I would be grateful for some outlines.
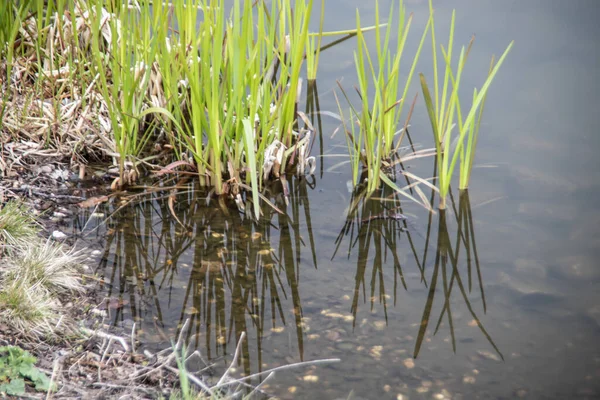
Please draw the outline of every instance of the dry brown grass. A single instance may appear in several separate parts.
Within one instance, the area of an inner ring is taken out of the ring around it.
[[[0,321],[15,330],[24,337],[42,337],[55,338],[61,334],[72,335],[75,331],[76,323],[64,308],[65,299],[71,294],[83,292],[80,266],[83,261],[82,253],[65,248],[62,244],[48,240],[43,242],[38,236],[39,226],[25,205],[10,201],[0,211]]]
[[[38,22],[34,14],[25,19],[12,45],[14,56],[11,63],[10,57],[0,57],[0,85],[3,93],[2,104],[3,115],[0,130],[4,143],[3,149],[9,160],[18,163],[23,157],[40,156],[61,159],[70,158],[77,161],[92,157],[103,158],[114,149],[110,134],[110,124],[105,125],[98,121],[108,120],[106,103],[95,86],[96,80],[89,51],[91,34],[88,11],[85,2],[79,1],[75,3],[74,14],[66,12],[62,15],[55,13],[48,19],[50,23],[38,32]]]

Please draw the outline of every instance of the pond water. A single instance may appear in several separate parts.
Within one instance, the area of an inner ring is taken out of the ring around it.
[[[138,336],[149,349],[166,349],[189,318],[188,344],[213,363],[216,377],[228,366],[242,331],[246,333],[235,375],[250,374],[301,361],[336,358],[342,361],[278,372],[261,389],[280,398],[358,399],[401,398],[598,398],[600,394],[600,205],[599,116],[600,103],[598,6],[595,1],[453,1],[436,3],[438,36],[446,32],[452,8],[458,9],[455,42],[467,44],[472,34],[477,34],[464,87],[480,86],[492,54],[499,55],[513,38],[516,44],[491,87],[469,194],[453,193],[453,202],[445,214],[430,215],[415,203],[396,197],[386,188],[371,201],[362,201],[358,190],[347,189],[351,176],[342,133],[333,136],[338,121],[321,116],[322,142],[316,141],[312,155],[323,153],[314,178],[289,181],[289,205],[276,189],[265,194],[287,214],[281,215],[264,205],[265,216],[258,223],[244,217],[233,206],[221,204],[192,184],[180,189],[170,203],[168,182],[162,190],[97,210],[114,217],[101,226],[89,222],[81,234],[89,215],[81,215],[73,227],[85,245],[101,251],[95,270],[104,281],[103,295],[114,300],[108,311],[110,324],[129,328],[135,320]],[[338,79],[347,88],[354,86],[353,39],[323,53],[318,83],[320,110],[338,112],[332,92]],[[366,24],[374,22],[374,2],[328,1],[326,30],[352,28],[356,6]],[[425,109],[420,102],[411,121],[412,140],[426,147],[433,145]],[[427,16],[427,3],[416,0],[406,3],[415,16],[408,54],[413,53]],[[411,161],[405,166],[419,176],[432,177],[433,158]],[[407,220],[370,218],[390,210],[404,214]],[[428,46],[419,70],[429,74]]]

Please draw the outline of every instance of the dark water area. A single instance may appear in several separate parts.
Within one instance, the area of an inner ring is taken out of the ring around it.
[[[344,140],[336,120],[323,115],[320,122],[321,139],[312,147],[319,164],[314,178],[289,180],[289,205],[277,187],[264,193],[285,215],[263,204],[264,217],[258,222],[245,217],[233,204],[220,203],[192,184],[177,190],[172,202],[167,182],[162,191],[99,207],[96,215],[82,214],[72,229],[80,234],[84,244],[99,251],[96,273],[104,280],[103,293],[117,305],[108,309],[107,322],[129,328],[135,321],[138,337],[148,349],[166,349],[189,318],[188,344],[214,363],[216,377],[228,366],[242,331],[247,333],[235,375],[247,375],[296,362],[338,357],[341,362],[281,371],[261,389],[280,398],[356,399],[471,398],[591,399],[600,397],[600,164],[599,158],[600,62],[600,6],[594,1],[462,1],[436,2],[436,27],[439,37],[446,35],[452,8],[457,10],[456,44],[467,44],[473,33],[476,37],[463,87],[469,89],[482,83],[492,54],[499,55],[513,38],[516,43],[490,89],[469,193],[454,192],[447,212],[434,214],[384,188],[367,202],[361,196],[360,188],[349,188],[351,173]],[[352,54],[356,42],[352,39],[323,53],[317,84],[320,110],[338,112],[333,93],[338,79],[347,89],[356,83]],[[374,22],[374,2],[327,1],[325,30],[353,28],[356,7],[366,25]],[[433,144],[425,108],[420,100],[411,121],[412,140],[426,148]],[[406,52],[413,55],[428,14],[426,1],[406,1],[415,18]],[[411,160],[405,167],[425,179],[433,175],[433,158]],[[425,47],[419,70],[430,74],[430,47]],[[407,219],[373,218],[389,212],[403,214]]]

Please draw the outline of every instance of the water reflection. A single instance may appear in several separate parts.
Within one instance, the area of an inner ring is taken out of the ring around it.
[[[367,198],[365,188],[358,186],[352,194],[346,220],[336,239],[336,247],[332,258],[338,254],[343,242],[347,241],[347,258],[356,257],[355,284],[352,299],[351,311],[356,323],[359,304],[369,302],[371,312],[377,300],[383,307],[386,325],[388,321],[388,298],[393,297],[395,307],[398,297],[398,282],[405,290],[409,289],[400,259],[412,260],[419,271],[420,282],[428,291],[412,356],[417,359],[436,303],[440,308],[433,335],[437,334],[444,321],[448,324],[453,352],[457,352],[452,309],[462,303],[473,317],[472,324],[477,326],[498,355],[503,359],[503,355],[481,322],[473,305],[473,299],[482,301],[482,313],[487,312],[482,270],[478,257],[473,217],[468,190],[460,191],[458,205],[450,192],[452,209],[437,213],[437,229],[435,229],[434,213],[428,214],[427,232],[423,235],[411,221],[411,217],[404,215],[399,195],[384,185],[372,198]],[[384,269],[389,258],[393,267],[393,288],[386,287],[387,278]],[[428,259],[432,237],[437,232],[433,269],[429,268]],[[458,286],[460,294],[453,297],[461,298],[460,302],[453,301],[452,292]],[[431,191],[430,205],[434,202],[435,192]],[[474,280],[479,290],[473,295]],[[409,253],[409,257],[400,257],[404,253]],[[370,292],[367,298],[367,286]]]
[[[451,200],[456,222],[457,229],[454,240],[455,244],[453,249],[451,236],[448,229],[446,210],[440,210],[438,217],[437,246],[434,265],[427,300],[424,307],[422,319],[413,354],[414,358],[417,358],[428,327],[434,301],[437,292],[436,288],[441,275],[444,296],[442,309],[437,320],[434,336],[438,331],[444,318],[446,316],[451,337],[453,351],[456,352],[456,342],[451,307],[451,295],[455,283],[459,288],[461,296],[475,323],[500,357],[504,360],[504,357],[480,321],[468,297],[472,290],[473,258],[477,275],[482,303],[483,313],[487,312],[483,280],[477,252],[473,220],[468,191],[464,190],[459,193],[459,203],[457,211],[454,199],[451,194]],[[468,288],[465,288],[461,274],[460,267],[461,247],[466,255],[466,271],[462,270],[468,281]]]
[[[137,322],[138,334],[147,334],[146,341],[165,344],[176,335],[186,319],[190,319],[187,339],[191,348],[198,348],[210,360],[232,353],[242,332],[248,333],[248,340],[244,341],[240,361],[246,374],[262,370],[262,350],[265,333],[293,326],[300,361],[304,358],[304,329],[302,303],[299,289],[301,277],[301,259],[304,268],[318,268],[307,191],[312,183],[306,180],[290,179],[287,183],[285,194],[281,188],[273,187],[264,194],[279,208],[288,210],[287,214],[278,213],[273,207],[263,206],[264,216],[258,222],[245,216],[232,204],[217,200],[197,189],[193,183],[170,190],[149,190],[144,193],[121,197],[120,201],[105,206],[104,212],[109,216],[117,209],[122,209],[105,222],[99,237],[104,237],[104,252],[96,272],[106,287],[105,305],[112,325],[124,325],[130,319]],[[251,354],[255,356],[256,367],[251,369]],[[307,251],[313,265],[304,257]]]
[[[184,334],[190,348],[199,350],[207,360],[217,360],[232,353],[242,333],[247,332],[238,361],[243,374],[250,375],[267,369],[269,363],[283,364],[314,357],[314,348],[308,353],[306,340],[333,340],[345,352],[342,358],[353,360],[352,338],[340,340],[330,330],[325,328],[335,313],[326,313],[324,309],[331,306],[331,292],[304,300],[300,286],[308,269],[318,269],[319,252],[327,249],[327,242],[316,247],[308,191],[316,185],[313,180],[291,179],[278,186],[272,186],[263,193],[276,207],[263,206],[264,215],[260,221],[245,217],[234,203],[223,202],[198,189],[193,182],[129,194],[102,206],[104,214],[113,216],[93,231],[104,241],[104,249],[97,273],[104,286],[108,318],[114,326],[124,326],[135,321],[139,337],[147,344],[163,348],[179,334],[184,321],[189,320],[189,328]],[[365,334],[365,319],[357,316],[364,303],[372,312],[378,304],[382,305],[384,323],[398,325],[398,314],[420,315],[420,323],[410,327],[414,338],[413,357],[417,358],[427,337],[449,329],[452,348],[456,352],[454,317],[457,309],[467,309],[483,335],[501,358],[502,354],[481,322],[478,314],[487,312],[482,269],[477,251],[476,236],[468,191],[461,192],[447,212],[427,213],[428,222],[426,230],[418,222],[417,216],[404,212],[412,207],[385,185],[368,199],[364,187],[357,187],[352,194],[345,221],[337,236],[332,257],[344,257],[356,264],[349,302],[352,326],[347,332],[357,338]],[[409,293],[415,284],[426,291],[413,297],[420,302],[409,310],[398,305],[400,293]],[[287,354],[276,354],[287,339],[293,349]],[[325,270],[311,275],[309,284],[327,274]],[[314,342],[312,347],[327,348],[327,342]],[[309,335],[307,323],[310,319],[313,331]],[[303,300],[310,311],[304,316]],[[386,326],[374,324],[380,331]]]
[[[369,301],[372,310],[376,300],[383,304],[386,323],[388,319],[385,280],[383,267],[390,256],[393,263],[393,289],[394,305],[396,305],[398,281],[407,290],[407,286],[401,264],[398,256],[402,233],[404,233],[410,245],[416,263],[424,279],[424,271],[414,243],[407,219],[402,213],[402,208],[399,196],[391,189],[387,185],[383,185],[372,197],[368,198],[366,185],[359,185],[354,190],[351,197],[345,223],[339,233],[335,242],[336,246],[332,258],[336,256],[345,238],[348,238],[347,259],[351,257],[353,250],[357,250],[356,263],[355,284],[351,309],[355,323],[361,295],[366,303],[367,272],[370,268],[370,280],[368,284],[370,291]],[[370,257],[371,250],[375,256]]]

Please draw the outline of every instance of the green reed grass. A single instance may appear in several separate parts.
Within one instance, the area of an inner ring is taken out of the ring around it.
[[[347,134],[349,151],[351,155],[354,185],[358,184],[361,169],[365,168],[367,175],[368,193],[373,193],[379,186],[381,180],[399,190],[397,186],[382,172],[382,161],[389,160],[403,138],[404,131],[399,128],[400,119],[408,91],[429,27],[430,21],[423,33],[417,50],[412,60],[406,81],[400,81],[400,67],[405,46],[412,21],[412,15],[406,16],[406,10],[402,0],[398,2],[396,37],[392,39],[394,19],[394,5],[392,4],[386,28],[382,35],[378,1],[376,2],[375,13],[376,18],[374,51],[370,49],[361,28],[361,22],[358,11],[356,17],[358,46],[354,56],[359,85],[358,89],[361,102],[359,109],[353,107],[346,93],[342,88],[342,92],[350,104],[350,121],[357,120],[357,126],[351,121],[349,130],[345,124]],[[339,112],[344,120],[344,114],[338,101]],[[395,44],[390,51],[390,45],[395,39]],[[399,133],[400,135],[395,146],[394,141]],[[371,100],[371,91],[375,92]]]
[[[325,1],[321,0],[321,4],[319,26],[319,30],[318,34],[310,34],[307,41],[306,54],[306,61],[307,79],[310,81],[315,81],[317,76],[317,72],[321,49],[321,45],[323,36],[323,30],[325,15],[324,6],[325,8]]]
[[[439,209],[446,209],[446,197],[449,191],[452,175],[457,162],[460,157],[460,188],[464,189],[468,187],[484,105],[488,89],[504,60],[515,42],[510,43],[496,64],[492,58],[487,78],[479,90],[474,89],[471,105],[464,119],[460,100],[458,95],[463,71],[474,40],[469,43],[468,47],[462,47],[457,63],[456,72],[452,66],[452,54],[455,24],[455,12],[453,11],[447,47],[440,46],[445,66],[441,94],[437,62],[438,52],[436,40],[433,5],[429,0],[431,28],[433,71],[433,99],[424,74],[420,74],[420,81],[433,132],[437,155],[440,197]],[[453,135],[455,117],[458,125],[457,133]],[[452,150],[452,145],[456,140],[456,147]]]
[[[6,68],[4,76],[0,77],[0,82],[5,82],[0,87],[3,92],[0,102],[0,129],[2,129],[4,119],[3,117],[10,91],[8,87],[11,81],[12,71],[14,63],[15,42],[20,28],[23,21],[30,9],[30,5],[31,1],[22,1],[19,5],[11,3],[0,13],[0,58],[6,60]]]
[[[263,167],[265,149],[275,141],[281,141],[288,149],[297,140],[295,136],[297,89],[300,83],[300,73],[305,53],[312,2],[296,2],[293,12],[290,3],[281,0],[272,2],[269,9],[264,1],[258,3],[234,1],[228,17],[223,1],[196,0],[185,4],[177,3],[162,12],[170,17],[164,18],[157,30],[158,42],[157,60],[165,90],[165,107],[182,128],[172,138],[179,152],[190,154],[194,159],[203,183],[214,185],[217,194],[236,189],[237,184],[244,183],[252,188],[254,212],[258,218],[258,192],[264,175],[258,173]],[[287,165],[282,163],[280,172],[285,172]],[[171,31],[172,26],[177,26],[177,34]],[[228,184],[223,183],[223,177],[228,177]]]
[[[113,4],[114,8],[108,7],[109,18],[106,22],[102,1],[98,1],[92,10],[92,51],[97,72],[98,80],[102,95],[107,100],[106,104],[110,118],[115,147],[117,152],[120,172],[120,185],[127,183],[124,174],[126,161],[131,158],[136,159],[145,148],[151,136],[152,129],[143,125],[144,120],[148,114],[165,111],[147,105],[146,94],[150,80],[151,68],[156,56],[158,46],[157,37],[152,35],[161,19],[152,17],[150,5],[144,1],[139,9],[122,2]],[[103,31],[102,23],[107,24],[109,29]]]
[[[300,128],[296,111],[302,81],[301,76],[307,48],[311,46],[316,53],[310,52],[310,76],[315,78],[321,34],[314,34],[309,44],[309,26],[313,0],[290,2],[281,0],[249,2],[236,0],[231,4],[221,0],[191,0],[187,2],[142,2],[134,4],[101,0],[85,2],[30,0],[15,5],[0,17],[0,38],[9,43],[0,49],[8,61],[2,72],[6,84],[11,82],[12,54],[26,50],[35,64],[27,73],[37,75],[27,96],[44,106],[51,103],[58,120],[65,94],[70,99],[81,99],[74,112],[93,115],[96,133],[104,154],[113,158],[120,168],[119,185],[131,183],[135,178],[135,168],[148,154],[156,137],[167,138],[174,157],[195,164],[203,184],[214,186],[216,193],[238,193],[241,186],[253,188],[254,213],[258,216],[258,193],[269,173],[262,174],[267,149],[275,143],[286,150],[271,173],[276,177],[289,171],[293,164],[306,162],[307,154],[300,158],[298,142],[307,136]],[[25,24],[31,24],[32,38],[22,38]],[[7,90],[3,106],[17,99]],[[12,122],[20,117],[13,109]],[[51,76],[60,70],[60,80]],[[47,143],[53,134],[48,128]],[[58,93],[52,97],[43,93]]]

